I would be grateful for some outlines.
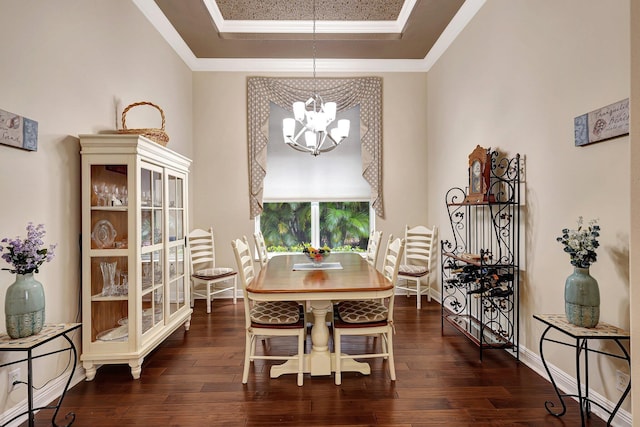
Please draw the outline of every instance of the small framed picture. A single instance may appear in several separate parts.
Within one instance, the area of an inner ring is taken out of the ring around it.
[[[36,121],[0,109],[0,144],[30,151],[37,151],[38,125]]]
[[[583,146],[629,134],[629,98],[623,100],[606,106],[574,118],[574,132],[575,146]]]

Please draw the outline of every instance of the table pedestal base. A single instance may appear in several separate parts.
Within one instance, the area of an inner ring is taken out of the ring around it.
[[[327,313],[331,312],[332,301],[328,300],[318,300],[316,301],[311,301],[311,306],[314,320],[311,332],[312,344],[312,349],[310,354],[304,354],[303,367],[303,372],[308,373],[314,376],[331,375],[335,370],[335,354],[329,352],[329,329],[326,322]],[[341,365],[341,371],[346,372],[359,372],[365,375],[370,375],[370,366],[368,363],[358,362],[352,359],[343,359]],[[298,360],[289,360],[281,365],[272,366],[271,371],[271,378],[276,378],[283,374],[298,373]]]
[[[303,372],[311,374],[312,376],[331,375],[335,370],[335,354],[329,354],[328,361],[325,354],[316,355],[312,354],[305,354]],[[341,362],[341,372],[358,372],[364,375],[369,375],[371,371],[370,364],[363,362],[359,362],[353,359],[343,359]],[[273,366],[272,365],[270,373],[271,378],[276,378],[284,374],[298,374],[298,360],[289,360],[282,364]]]

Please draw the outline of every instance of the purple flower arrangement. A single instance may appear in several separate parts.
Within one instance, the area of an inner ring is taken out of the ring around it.
[[[39,273],[39,267],[45,262],[51,261],[54,257],[54,250],[58,244],[49,245],[48,249],[43,247],[44,245],[43,238],[45,234],[44,224],[40,224],[36,226],[30,221],[26,227],[27,233],[27,237],[23,240],[19,237],[13,239],[3,238],[0,242],[7,245],[0,246],[0,252],[3,252],[1,258],[13,266],[10,268],[2,268],[12,273],[23,274],[34,273]]]

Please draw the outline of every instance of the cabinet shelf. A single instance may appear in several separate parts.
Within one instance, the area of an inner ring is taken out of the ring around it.
[[[128,210],[128,206],[91,206],[91,211],[104,211],[121,212],[125,212]]]
[[[449,312],[442,317],[452,326],[476,344],[485,348],[513,348],[513,343],[501,336],[499,332],[489,328],[473,316],[456,314]]]
[[[95,258],[102,257],[124,257],[128,256],[128,248],[127,247],[123,248],[112,248],[94,249],[90,249],[90,256]]]
[[[506,349],[519,359],[519,313],[520,183],[520,155],[509,159],[495,151],[487,150],[487,155],[490,160],[487,176],[487,201],[471,202],[460,202],[468,197],[461,187],[453,187],[447,192],[445,202],[453,234],[451,238],[441,240],[441,276],[442,280],[441,305],[441,327],[444,332],[444,324],[448,323],[478,346],[481,361],[483,349]]]
[[[129,300],[127,295],[117,296],[104,296],[101,294],[96,294],[91,297],[92,302],[93,301],[125,301]]]
[[[447,206],[495,206],[515,204],[517,202],[511,201],[482,201],[478,202],[453,202],[447,203]]]
[[[470,265],[479,266],[483,265],[482,258],[484,258],[484,263],[486,263],[489,257],[472,254],[464,254],[466,253],[457,254],[450,252],[443,252],[441,256],[449,258],[459,261],[462,263]]]
[[[185,262],[186,250],[185,230],[188,230],[188,176],[190,160],[139,135],[104,135],[80,135],[82,171],[82,246],[89,249],[82,252],[82,296],[83,326],[81,359],[88,381],[93,380],[99,366],[109,364],[129,364],[134,380],[140,377],[144,358],[172,333],[182,326],[189,330],[192,310],[189,304],[189,268]],[[102,206],[112,196],[102,194],[98,197],[94,188],[112,188],[115,206]],[[126,201],[128,205],[118,205],[118,200]],[[104,336],[110,331],[116,331],[111,335]]]

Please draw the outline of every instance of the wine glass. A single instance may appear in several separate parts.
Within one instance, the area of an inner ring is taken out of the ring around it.
[[[128,295],[128,273],[121,273],[121,279],[122,277],[121,284],[121,294],[124,295]]]
[[[97,199],[97,206],[102,206],[106,205],[106,203],[104,191],[104,183],[94,183],[93,186],[93,190],[96,195]]]
[[[100,207],[100,199],[101,201],[99,194],[99,187],[97,183],[94,183],[92,186],[93,191],[96,196],[97,200],[96,202],[98,207],[99,205]]]
[[[114,204],[114,197],[115,199],[116,195],[117,186],[114,184],[107,184],[105,187],[107,203],[108,206],[113,206]]]
[[[122,204],[126,206],[128,205],[128,191],[126,186],[122,186],[120,190],[120,192],[122,199]]]
[[[120,192],[120,188],[118,186],[114,186],[113,189],[113,194],[114,202],[119,205],[122,205],[122,201]]]

